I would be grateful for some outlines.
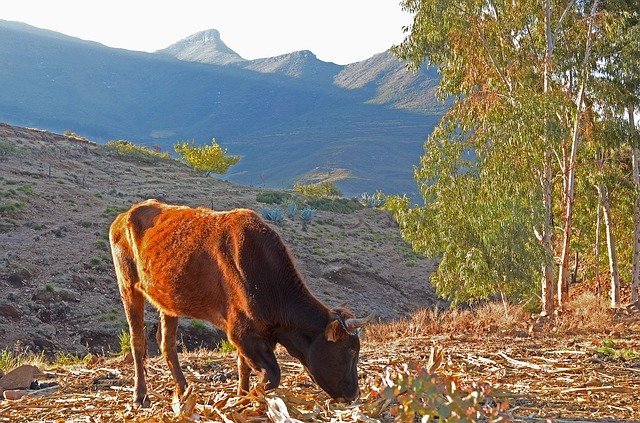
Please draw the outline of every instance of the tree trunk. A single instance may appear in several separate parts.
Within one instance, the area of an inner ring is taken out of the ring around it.
[[[568,298],[568,271],[570,248],[570,244],[572,232],[572,223],[575,189],[575,179],[577,159],[577,153],[581,139],[580,133],[581,129],[581,114],[587,80],[589,73],[587,69],[591,50],[593,19],[598,7],[599,0],[595,0],[592,6],[589,21],[587,32],[584,59],[582,64],[580,86],[576,102],[576,114],[572,134],[572,138],[570,155],[566,164],[569,167],[564,169],[567,174],[567,178],[564,185],[564,221],[562,251],[560,261],[557,290],[558,294],[558,306],[562,309]]]
[[[595,245],[595,276],[597,288],[597,296],[600,300],[602,292],[601,290],[600,267],[600,229],[602,212],[601,211],[601,198],[602,200],[601,190],[596,186],[598,195],[597,210],[596,222]]]
[[[553,268],[552,219],[552,182],[551,159],[551,151],[547,149],[545,153],[544,173],[543,184],[544,195],[545,217],[544,226],[542,236],[542,241],[546,255],[546,260],[542,268],[543,273],[542,286],[542,315],[552,315],[554,311],[553,279]]]
[[[602,207],[604,216],[605,230],[607,238],[607,244],[609,256],[609,263],[611,283],[611,307],[615,308],[620,306],[620,285],[617,260],[615,246],[615,240],[613,230],[613,224],[610,203],[609,192],[607,188],[604,184],[600,184],[599,189],[601,191],[602,201]]]
[[[552,200],[552,152],[548,146],[548,138],[546,132],[547,121],[545,123],[544,152],[543,175],[543,202],[545,209],[545,219],[541,239],[545,252],[546,260],[542,267],[543,278],[542,279],[542,315],[552,315],[554,311],[553,278],[553,264],[552,221],[553,217]],[[543,89],[546,94],[550,89],[549,83],[551,70],[554,41],[551,29],[550,12],[550,0],[545,0],[546,53],[545,57],[544,74],[544,84]]]
[[[638,301],[638,292],[640,276],[640,168],[639,170],[640,151],[635,145],[632,149],[632,163],[634,184],[636,189],[634,212],[634,223],[633,246],[632,266],[631,287],[631,302],[634,303]],[[633,106],[628,106],[628,118],[632,131],[635,131],[634,113],[635,111]]]

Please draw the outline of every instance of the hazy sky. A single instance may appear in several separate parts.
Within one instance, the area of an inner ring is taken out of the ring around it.
[[[398,0],[185,0],[174,1],[142,0],[10,0],[3,3],[0,9],[0,19],[19,21],[35,26],[60,32],[83,39],[99,42],[108,46],[151,52],[165,47],[196,32],[207,29],[218,29],[225,44],[246,59],[274,56],[298,50],[311,50],[322,60],[345,64],[365,59],[403,40],[402,27],[411,23],[411,16],[401,10]]]

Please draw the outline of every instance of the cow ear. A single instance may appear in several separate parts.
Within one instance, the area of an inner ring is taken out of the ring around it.
[[[335,319],[328,324],[325,331],[325,336],[328,341],[332,342],[336,342],[343,338],[346,332],[339,320]]]

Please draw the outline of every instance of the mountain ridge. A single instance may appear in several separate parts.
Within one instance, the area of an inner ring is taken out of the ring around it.
[[[361,76],[369,81],[361,87],[339,86],[333,80],[348,68],[319,60],[308,51],[252,61],[244,60],[224,65],[180,60],[170,55],[114,49],[95,42],[85,41],[22,24],[0,22],[0,87],[0,121],[61,132],[68,130],[101,142],[111,139],[126,139],[146,145],[156,144],[169,152],[178,140],[193,140],[207,144],[213,137],[231,153],[243,156],[241,162],[232,168],[227,178],[235,182],[270,187],[289,187],[300,177],[316,169],[348,169],[352,177],[337,183],[345,195],[356,195],[381,189],[389,193],[416,193],[411,171],[422,153],[423,142],[446,108],[431,95],[413,92],[394,94],[405,100],[418,95],[417,104],[425,105],[420,111],[395,107],[402,101],[380,97],[380,86],[393,93],[393,79],[384,72]],[[201,39],[217,42],[218,32],[207,32]],[[392,74],[402,72],[402,66],[386,64]],[[419,85],[405,84],[407,90]],[[244,67],[259,67],[263,72]]]

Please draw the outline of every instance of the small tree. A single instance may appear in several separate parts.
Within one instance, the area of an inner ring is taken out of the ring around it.
[[[207,145],[197,146],[193,140],[191,142],[181,141],[174,145],[174,149],[180,156],[183,160],[197,171],[204,172],[207,176],[211,173],[225,174],[231,166],[236,164],[240,160],[240,156],[228,156],[227,151],[218,144],[214,138],[211,145]]]

